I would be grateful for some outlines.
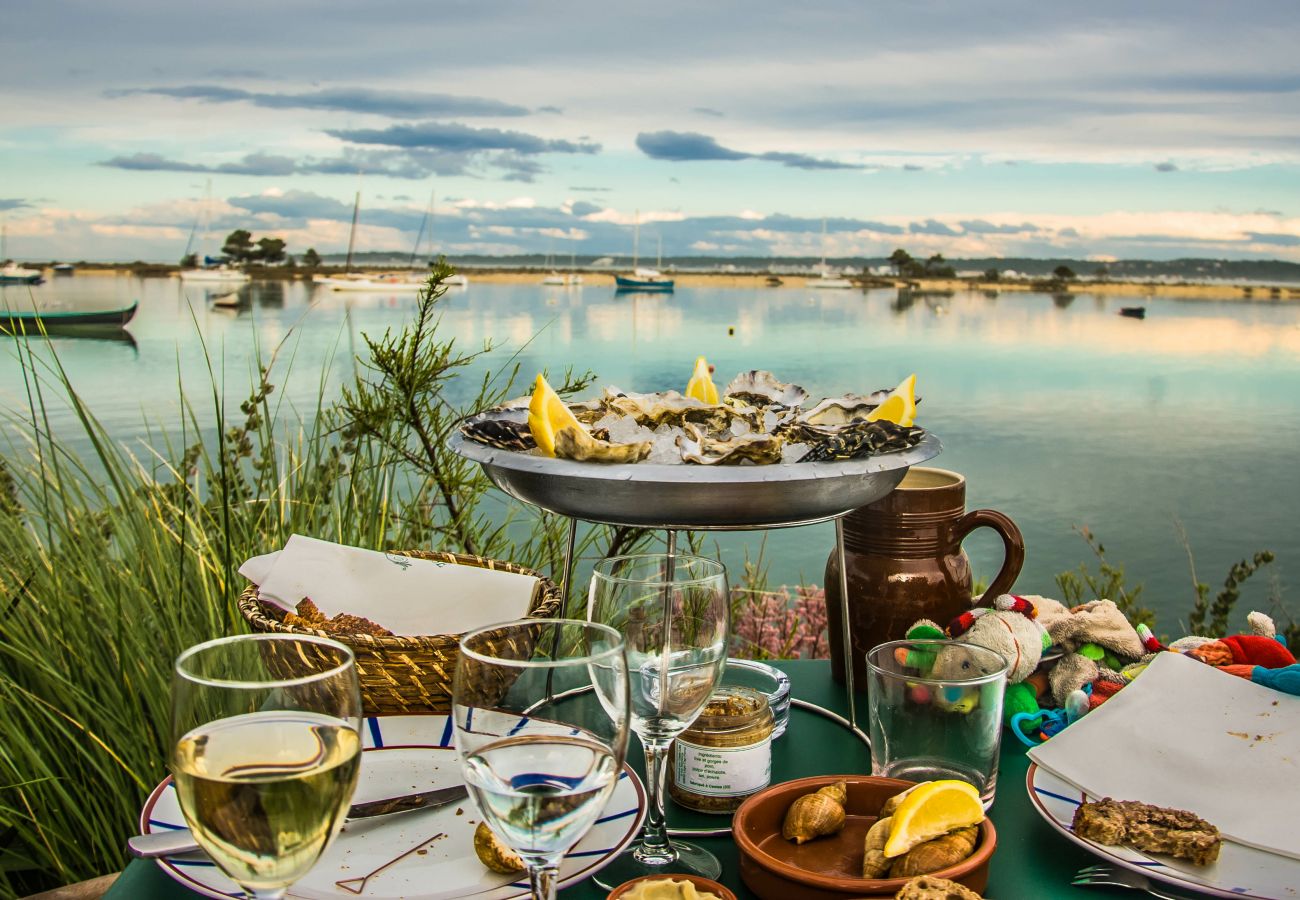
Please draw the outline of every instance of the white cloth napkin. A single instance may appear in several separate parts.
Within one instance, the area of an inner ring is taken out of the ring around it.
[[[1036,763],[1093,796],[1136,801],[1192,811],[1216,826],[1225,838],[1270,852],[1300,858],[1300,833],[1295,817],[1300,781],[1300,699],[1222,672],[1177,653],[1160,653],[1138,678],[1098,708],[1028,754]]]
[[[309,597],[326,617],[345,612],[367,618],[399,635],[458,634],[481,626],[526,617],[538,579],[532,576],[399,556],[293,535],[281,551],[249,559],[239,572],[259,586],[259,597],[291,611],[303,597]]]

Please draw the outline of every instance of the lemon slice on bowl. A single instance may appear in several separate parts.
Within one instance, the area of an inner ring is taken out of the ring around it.
[[[901,426],[913,427],[916,413],[915,390],[916,375],[912,374],[897,386],[879,406],[868,415],[866,422],[885,420]]]
[[[711,405],[716,405],[720,401],[717,389],[711,378],[710,368],[705,357],[701,356],[696,359],[694,372],[686,387],[685,396],[696,399]]]
[[[533,437],[541,451],[547,456],[555,457],[555,433],[569,426],[581,432],[586,432],[583,427],[542,375],[538,374],[535,384],[535,388],[530,400],[528,418],[528,424]]]
[[[953,830],[977,824],[983,821],[986,816],[975,786],[963,781],[951,779],[928,782],[918,786],[909,793],[893,814],[889,835],[883,853],[890,858],[900,856],[919,844],[941,836]]]

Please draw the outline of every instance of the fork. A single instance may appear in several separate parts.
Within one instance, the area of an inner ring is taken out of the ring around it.
[[[1126,869],[1113,867],[1106,865],[1092,865],[1080,869],[1071,883],[1076,886],[1112,886],[1144,891],[1150,896],[1164,900],[1184,900],[1184,898],[1171,894],[1162,892],[1152,888],[1150,880],[1142,874]]]

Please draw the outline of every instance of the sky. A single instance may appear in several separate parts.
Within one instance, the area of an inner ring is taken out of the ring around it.
[[[1074,3],[1015,0],[850,0],[796,4],[766,0],[644,3],[401,0],[228,2],[207,7],[153,0],[13,0],[0,41],[0,211],[9,255],[19,259],[178,260],[189,243],[211,253],[234,227],[285,238],[292,253],[346,249],[355,193],[362,192],[357,249],[412,252],[432,197],[432,236],[421,249],[438,253],[631,255],[638,220],[641,255],[722,255],[883,256],[900,246],[917,255],[1168,259],[1187,256],[1300,260],[1300,14],[1295,2],[1164,0]]]

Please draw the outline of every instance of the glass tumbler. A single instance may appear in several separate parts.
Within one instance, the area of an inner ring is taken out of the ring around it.
[[[1008,664],[999,653],[976,645],[950,640],[903,640],[877,645],[867,653],[869,721],[873,775],[919,781],[959,778],[976,786],[986,810],[993,803],[997,777],[1003,702]]]

